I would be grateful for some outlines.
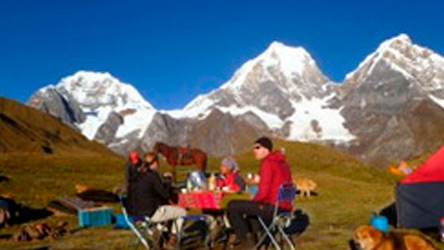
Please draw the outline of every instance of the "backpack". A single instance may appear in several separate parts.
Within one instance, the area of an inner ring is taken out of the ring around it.
[[[284,232],[289,235],[301,234],[302,233],[306,230],[309,224],[309,216],[301,210],[299,209],[294,211],[293,217],[290,222],[289,225],[284,228]]]

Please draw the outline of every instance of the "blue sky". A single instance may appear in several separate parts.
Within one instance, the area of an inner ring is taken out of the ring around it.
[[[227,1],[193,1],[71,0],[0,0],[0,95],[25,102],[34,91],[48,84],[55,84],[62,78],[81,70],[108,71],[122,81],[133,84],[149,102],[159,109],[181,108],[199,94],[206,93],[220,86],[246,61],[258,55],[274,40],[293,46],[303,46],[312,56],[326,75],[338,83],[384,40],[402,33],[408,34],[414,42],[444,55],[444,21],[442,20],[444,1],[366,1]]]

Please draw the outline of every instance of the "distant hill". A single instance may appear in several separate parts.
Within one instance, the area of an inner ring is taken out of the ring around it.
[[[79,132],[61,122],[55,118],[36,109],[21,104],[15,101],[6,98],[0,97],[0,153],[38,153],[54,155],[59,154],[65,154],[94,153],[114,155],[114,153],[101,144],[89,140]]]

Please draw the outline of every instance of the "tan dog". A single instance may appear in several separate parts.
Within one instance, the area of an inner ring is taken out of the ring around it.
[[[88,187],[90,186],[80,184],[76,184],[78,185],[75,185],[76,193],[82,193],[92,188]]]
[[[292,177],[293,183],[300,192],[300,196],[303,197],[303,196],[310,197],[313,191],[314,192],[316,190],[317,186],[316,182],[310,179],[302,177],[298,177],[293,175]]]
[[[369,225],[360,226],[355,230],[353,240],[358,249],[367,250],[439,250],[434,246],[425,238],[421,235],[412,233],[404,232],[395,232],[385,233]]]

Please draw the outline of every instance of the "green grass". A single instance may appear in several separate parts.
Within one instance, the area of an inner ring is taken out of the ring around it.
[[[287,158],[293,173],[312,179],[318,184],[318,195],[308,199],[299,199],[296,204],[309,215],[311,223],[306,231],[296,239],[300,249],[348,249],[347,241],[352,237],[352,232],[358,225],[367,224],[373,211],[383,207],[393,201],[396,178],[384,171],[366,166],[359,161],[347,155],[322,146],[299,143],[278,142],[276,148],[285,147]],[[0,183],[0,193],[11,193],[18,201],[35,207],[44,206],[51,200],[60,195],[74,195],[74,184],[85,184],[97,188],[111,190],[115,185],[123,182],[124,161],[119,158],[96,157],[96,155],[84,156],[56,157],[8,156],[2,155],[0,159],[1,171],[13,178],[9,183]],[[0,240],[0,249],[25,249],[32,246],[46,244],[51,245],[53,249],[125,249],[130,236],[129,231],[115,230],[110,227],[78,229],[72,234],[54,242],[22,243],[13,243],[6,240]],[[234,156],[241,167],[243,176],[248,172],[257,172],[259,163],[252,157],[252,151],[247,151]],[[51,224],[61,220],[68,221],[71,229],[75,229],[77,225],[76,217],[52,217],[43,220]],[[209,170],[217,170],[220,158],[210,158],[209,165]],[[0,230],[0,235],[13,233],[17,226]],[[169,167],[162,163],[160,167],[167,171]]]

